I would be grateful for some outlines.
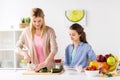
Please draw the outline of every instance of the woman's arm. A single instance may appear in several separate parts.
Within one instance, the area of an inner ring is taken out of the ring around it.
[[[35,69],[35,71],[38,71],[42,68],[47,67],[47,65],[53,65],[49,63],[53,62],[54,58],[54,57],[56,54],[58,49],[56,40],[56,36],[54,30],[52,28],[49,34],[48,32],[50,39],[50,51],[51,51],[43,63],[39,64],[38,65]]]
[[[22,56],[23,56],[25,61],[28,63],[32,60],[31,59],[27,52],[22,50],[18,50],[20,51],[18,53]]]
[[[49,63],[50,62],[54,59],[55,54],[54,53],[50,53],[49,55],[43,63],[37,65],[35,69],[35,71],[38,71],[42,68],[46,67]]]
[[[25,43],[25,31],[23,31],[19,38],[19,40],[18,40],[16,45],[18,54],[24,57],[24,58],[26,62],[30,62],[30,57],[27,52],[28,51],[23,50],[23,47]]]

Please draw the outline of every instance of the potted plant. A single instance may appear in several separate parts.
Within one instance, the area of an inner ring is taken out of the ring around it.
[[[20,27],[20,28],[24,28],[29,26],[30,22],[30,17],[25,18],[24,16],[21,20]]]

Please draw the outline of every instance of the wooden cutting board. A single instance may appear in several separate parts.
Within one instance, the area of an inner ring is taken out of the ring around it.
[[[61,72],[57,73],[45,72],[40,72],[30,71],[26,71],[21,74],[26,75],[59,75],[65,72],[64,71],[63,69]]]

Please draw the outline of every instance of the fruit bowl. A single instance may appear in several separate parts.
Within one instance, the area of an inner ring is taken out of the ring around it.
[[[95,77],[93,76],[98,76],[99,74],[99,69],[95,66],[87,66],[85,69],[85,74],[88,76]]]
[[[99,75],[99,70],[85,70],[85,74],[90,77],[94,77]]]
[[[101,68],[100,70],[100,74],[101,73],[105,74],[106,73],[115,71],[118,66],[118,64],[119,60],[117,56],[111,53],[103,55],[102,54],[98,55],[96,59],[97,61],[98,63],[99,61],[99,68]]]

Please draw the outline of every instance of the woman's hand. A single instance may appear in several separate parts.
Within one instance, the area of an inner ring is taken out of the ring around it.
[[[37,65],[35,69],[36,73],[37,72],[41,69],[45,67],[49,67],[47,66],[52,64],[50,64],[54,58],[55,54],[51,53],[49,55],[44,62]]]
[[[46,61],[42,63],[37,65],[35,69],[33,69],[37,72],[41,69],[45,67],[47,67],[47,62]]]
[[[24,60],[28,63],[32,60],[31,59],[29,55],[25,52],[22,52],[23,56],[24,56]]]

